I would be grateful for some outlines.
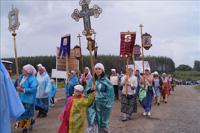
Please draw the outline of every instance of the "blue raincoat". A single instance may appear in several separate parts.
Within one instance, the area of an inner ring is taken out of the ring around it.
[[[51,83],[51,88],[49,94],[49,98],[55,97],[56,93],[56,87],[54,83]]]
[[[51,83],[50,78],[47,72],[45,72],[41,74],[38,73],[36,79],[37,77],[38,84],[36,98],[36,110],[39,110],[44,112],[47,113],[49,109],[49,94],[51,87]]]
[[[96,80],[96,93],[95,100],[91,107],[89,108],[88,109],[88,125],[91,126],[95,124],[97,124],[99,128],[108,128],[109,126],[109,120],[112,109],[112,104],[113,106],[115,96],[114,93],[114,89],[112,84],[109,79],[105,76]],[[89,91],[89,89],[87,87],[85,91]],[[88,85],[88,87],[91,87],[91,85]],[[92,83],[91,81],[90,83]]]
[[[0,124],[0,133],[11,133],[11,119],[15,119],[18,117],[25,111],[20,99],[18,95],[11,79],[7,71],[1,62],[0,63],[0,119],[1,117]]]
[[[74,92],[74,86],[79,84],[79,81],[77,76],[75,75],[73,75],[66,84],[65,88],[66,98],[66,100],[68,96],[72,96]]]
[[[29,73],[25,81],[21,84],[22,88],[26,89],[25,90],[25,92],[20,92],[20,98],[22,102],[25,109],[25,112],[17,119],[20,120],[24,120],[28,118],[32,118],[34,116],[34,112],[36,96],[37,89],[38,83],[34,75],[30,74]],[[19,81],[20,83],[23,77],[22,74],[21,77],[20,75],[18,79]],[[17,87],[17,84],[16,85]]]

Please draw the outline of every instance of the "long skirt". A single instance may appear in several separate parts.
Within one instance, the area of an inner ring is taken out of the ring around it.
[[[15,126],[17,128],[28,128],[26,129],[30,128],[30,127],[32,123],[31,122],[31,118],[35,117],[34,116],[34,104],[31,104],[23,103],[24,109],[25,107],[25,111],[18,119],[17,117],[17,122]]]
[[[136,94],[134,95],[127,95],[127,96],[123,94],[122,93],[121,106],[121,112],[124,113],[131,115],[132,113],[136,113],[137,111],[137,98]]]
[[[49,99],[47,98],[36,98],[36,102],[35,109],[40,111],[44,113],[48,113],[49,105]]]

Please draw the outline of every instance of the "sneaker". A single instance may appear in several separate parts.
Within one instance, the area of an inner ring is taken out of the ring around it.
[[[127,118],[123,118],[121,121],[125,122],[126,120],[127,122]]]
[[[143,116],[146,116],[148,114],[145,112],[143,112]]]
[[[149,116],[151,116],[151,113],[149,112],[146,114]]]

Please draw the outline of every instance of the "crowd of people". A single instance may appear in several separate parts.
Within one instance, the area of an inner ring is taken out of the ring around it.
[[[167,104],[169,95],[171,91],[174,91],[173,77],[164,73],[161,75],[156,71],[150,74],[150,69],[145,69],[144,73],[140,73],[140,71],[128,66],[125,73],[117,73],[116,69],[111,69],[111,74],[107,77],[104,66],[102,63],[97,63],[94,68],[94,78],[92,75],[89,67],[85,67],[82,75],[79,77],[73,69],[67,73],[67,79],[65,83],[65,93],[66,97],[63,111],[61,112],[59,116],[61,123],[58,129],[58,133],[81,133],[85,132],[92,133],[109,133],[109,121],[114,101],[118,99],[121,103],[121,112],[123,117],[121,120],[124,122],[133,119],[133,113],[137,113],[137,103],[140,103],[144,111],[143,115],[148,117],[151,116],[153,103],[158,106],[161,104],[161,98],[163,99],[163,103]],[[23,66],[21,75],[17,79],[14,85],[9,85],[17,98],[17,91],[19,95],[17,101],[8,100],[9,104],[5,103],[4,105],[10,105],[10,103],[15,102],[19,105],[15,111],[13,116],[16,120],[15,127],[22,129],[22,132],[25,133],[32,129],[34,125],[36,117],[41,118],[47,117],[49,108],[54,106],[55,102],[54,98],[56,94],[56,87],[53,79],[51,79],[43,65],[38,63],[37,67],[38,73],[32,65],[28,64]],[[8,86],[8,80],[1,80],[1,85]],[[85,130],[84,128],[84,121],[87,120],[88,126]],[[1,98],[5,97],[5,92],[1,92]],[[6,73],[9,78],[9,74],[4,71],[6,70],[1,70],[0,73]],[[10,133],[10,129],[1,128],[2,131],[8,130]],[[1,63],[1,69],[5,69]],[[0,112],[4,112],[3,108],[1,108]],[[0,126],[3,127],[1,122]],[[13,110],[12,108],[6,108]],[[38,114],[35,114],[36,110]]]

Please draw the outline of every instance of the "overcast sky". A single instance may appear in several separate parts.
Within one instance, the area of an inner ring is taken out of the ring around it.
[[[99,47],[98,52],[100,54],[108,54],[119,55],[120,47],[120,32],[132,31],[137,33],[135,42],[140,44],[140,34],[139,23],[144,25],[143,31],[152,34],[152,43],[153,45],[150,50],[145,51],[145,55],[160,56],[167,56],[173,59],[176,65],[185,64],[189,65],[193,67],[194,60],[200,60],[200,2],[196,1],[127,1],[110,1],[102,0],[104,1],[97,0],[99,1],[91,1],[90,8],[95,4],[99,5],[103,9],[103,13],[97,18],[91,17],[92,28],[97,32],[96,40]],[[28,56],[51,55],[56,55],[56,47],[59,47],[60,43],[60,38],[67,33],[72,35],[72,47],[78,44],[77,34],[82,33],[83,27],[83,23],[82,19],[76,22],[70,17],[75,8],[82,9],[79,5],[78,1],[27,1],[29,0],[19,1],[1,1],[1,54],[1,58],[10,57],[14,57],[14,53],[13,42],[11,34],[8,30],[8,13],[13,5],[19,9],[19,14],[20,26],[17,32],[17,46],[18,56]],[[85,38],[83,35],[81,39],[83,48],[83,54],[89,54],[86,48],[86,43]]]

